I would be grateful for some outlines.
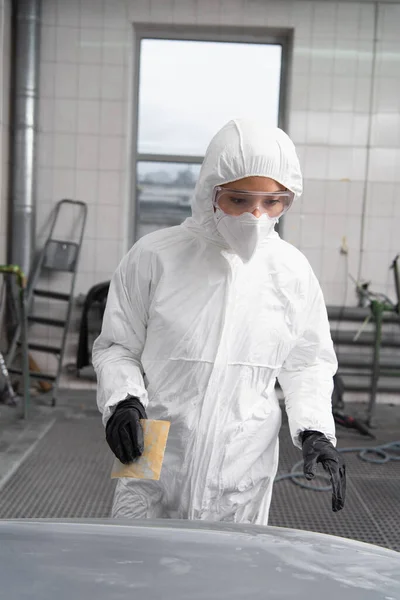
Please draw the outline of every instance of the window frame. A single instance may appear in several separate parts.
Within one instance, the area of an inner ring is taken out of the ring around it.
[[[290,28],[263,28],[228,26],[224,27],[184,25],[162,26],[155,24],[141,24],[133,24],[133,41],[134,55],[132,85],[132,121],[130,145],[131,149],[129,186],[129,200],[127,240],[129,248],[138,238],[140,219],[140,209],[136,191],[137,187],[137,162],[146,162],[199,164],[203,162],[204,156],[138,153],[139,92],[141,49],[141,40],[152,39],[209,42],[221,42],[265,45],[270,44],[281,46],[281,63],[278,126],[286,131],[288,124],[288,107],[290,72],[294,30]]]

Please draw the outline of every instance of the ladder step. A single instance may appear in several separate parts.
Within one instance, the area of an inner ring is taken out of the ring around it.
[[[71,297],[70,294],[62,293],[51,291],[42,290],[38,289],[34,289],[33,292],[34,295],[40,297],[49,298],[62,301],[69,301]]]
[[[64,320],[53,319],[44,317],[34,316],[29,316],[28,319],[29,322],[39,324],[46,325],[63,328],[66,326],[66,321]]]
[[[53,346],[46,345],[34,343],[28,343],[28,346],[29,350],[52,354],[59,355],[61,354],[61,348]],[[23,345],[22,344],[19,340],[18,345],[19,346]]]
[[[48,381],[52,382],[56,380],[56,376],[48,374],[35,372],[30,372],[29,375],[30,377],[35,379]],[[22,375],[22,371],[20,369],[10,368],[8,370],[10,374],[21,375]]]

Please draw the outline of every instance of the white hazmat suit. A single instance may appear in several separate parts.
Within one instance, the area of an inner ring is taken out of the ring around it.
[[[112,513],[114,517],[169,517],[267,524],[273,484],[278,464],[278,438],[282,413],[274,389],[277,377],[283,390],[293,443],[300,447],[299,433],[309,428],[322,432],[335,444],[335,430],[331,407],[332,379],[337,367],[323,296],[313,271],[303,254],[286,242],[272,229],[249,261],[244,263],[229,247],[216,228],[211,195],[215,186],[251,176],[265,176],[275,180],[299,196],[302,190],[302,178],[294,146],[283,131],[245,120],[230,121],[212,140],[207,151],[192,202],[192,216],[179,226],[157,231],[140,239],[123,259],[112,279],[101,333],[94,345],[93,362],[98,378],[98,406],[106,423],[116,404],[130,395],[138,397],[146,408],[148,418],[168,420],[171,425],[160,482],[126,479],[118,480]]]

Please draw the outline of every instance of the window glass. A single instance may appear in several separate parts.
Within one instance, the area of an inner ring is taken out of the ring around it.
[[[139,203],[139,237],[145,234],[158,229],[179,224],[191,214],[190,205],[194,189],[200,170],[200,165],[195,164],[156,162],[138,162],[137,169],[137,192]]]
[[[251,116],[267,119],[273,126],[278,123],[281,58],[281,45],[152,39],[144,39],[141,43],[139,97],[138,153],[145,153],[203,156],[211,138],[219,128],[232,118]]]

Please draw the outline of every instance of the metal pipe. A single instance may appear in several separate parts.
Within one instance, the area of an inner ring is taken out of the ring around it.
[[[13,84],[11,136],[10,223],[9,262],[18,265],[27,275],[30,267],[35,246],[35,227],[36,209],[35,186],[35,163],[36,137],[38,118],[38,110],[41,0],[16,0],[14,7],[14,31]]]

